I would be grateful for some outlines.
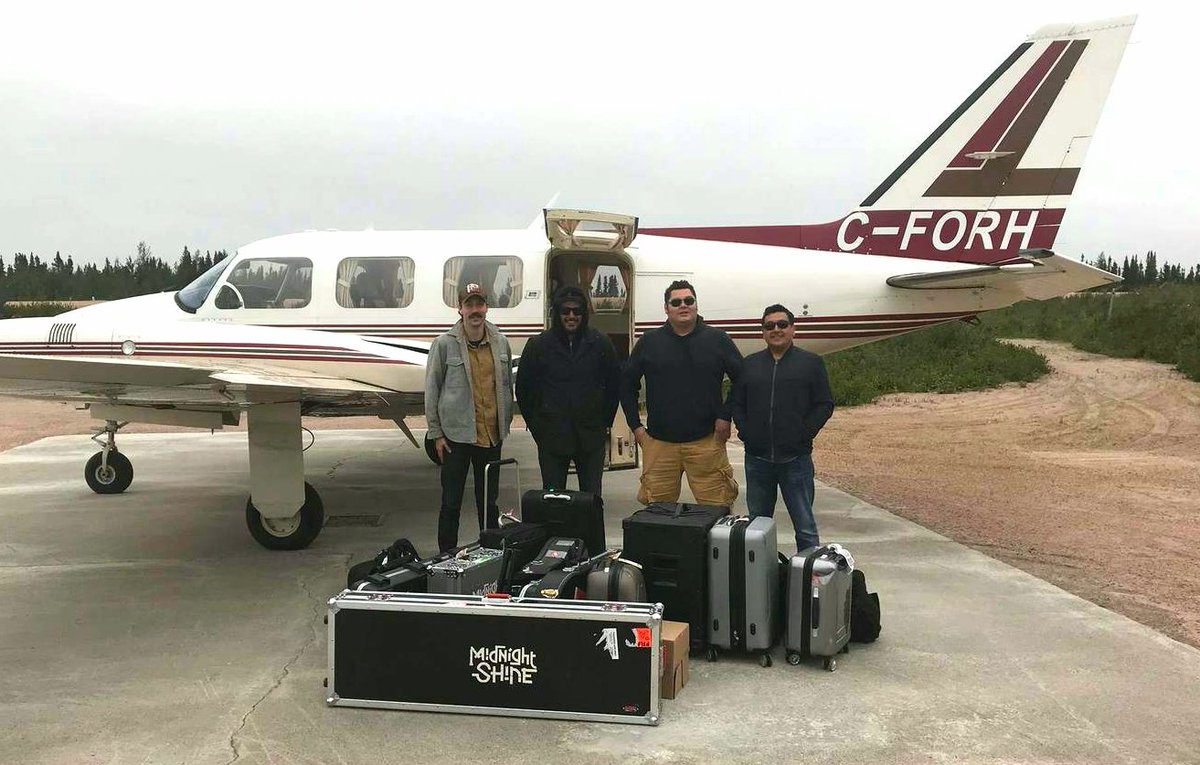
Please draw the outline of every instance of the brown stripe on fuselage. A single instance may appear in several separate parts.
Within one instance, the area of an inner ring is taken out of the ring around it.
[[[923,196],[929,197],[975,197],[1064,195],[1072,192],[1079,173],[1079,168],[1016,168],[1087,46],[1088,40],[1076,40],[1071,43],[1000,141],[995,150],[1013,152],[1007,156],[989,160],[979,169],[948,168],[941,173]],[[971,150],[964,146],[964,152]]]

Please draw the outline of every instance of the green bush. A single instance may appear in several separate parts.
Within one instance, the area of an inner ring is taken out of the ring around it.
[[[947,393],[995,387],[1010,382],[1030,382],[1050,371],[1045,358],[1036,351],[1000,342],[990,328],[957,322],[947,324],[836,353],[825,357],[835,401],[840,407],[869,403],[884,394],[900,392],[934,392]]]

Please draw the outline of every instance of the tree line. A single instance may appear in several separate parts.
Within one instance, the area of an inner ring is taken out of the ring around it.
[[[78,267],[69,255],[64,259],[59,251],[51,259],[44,259],[33,253],[15,253],[10,263],[0,255],[0,302],[7,300],[35,300],[58,301],[81,300],[109,300],[181,288],[228,255],[225,250],[199,252],[184,247],[180,257],[173,265],[154,255],[144,241],[138,243],[136,255],[120,260],[105,259],[103,265],[89,263]]]
[[[1200,266],[1193,265],[1185,271],[1182,265],[1165,262],[1160,267],[1155,251],[1149,250],[1143,259],[1136,255],[1127,256],[1120,262],[1101,253],[1095,259],[1090,261],[1084,255],[1080,258],[1082,262],[1120,276],[1126,285],[1133,286],[1160,283],[1178,283],[1193,284],[1200,283]]]

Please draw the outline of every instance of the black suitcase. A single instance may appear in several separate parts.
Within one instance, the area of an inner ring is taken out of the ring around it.
[[[708,601],[708,573],[707,560],[709,531],[718,520],[729,513],[728,507],[669,503],[655,503],[623,519],[624,542],[622,556],[642,565],[649,602],[661,602],[664,607],[664,619],[689,623],[692,648],[706,646]]]
[[[523,492],[521,502],[522,521],[529,523],[540,523],[548,526],[551,536],[582,539],[590,555],[596,555],[607,551],[605,538],[603,500],[599,495],[575,491],[548,491],[540,489]]]

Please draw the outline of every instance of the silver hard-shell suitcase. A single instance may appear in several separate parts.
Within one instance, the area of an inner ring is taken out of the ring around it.
[[[771,517],[726,516],[717,521],[709,533],[708,575],[709,583],[708,657],[711,662],[717,658],[717,649],[760,651],[760,664],[765,667],[772,665],[769,651],[775,641],[779,575],[776,525]]]
[[[496,592],[503,568],[504,553],[500,550],[478,547],[472,547],[463,550],[453,557],[430,566],[428,570],[428,592],[432,593],[485,595]]]
[[[824,668],[829,671],[837,670],[836,654],[848,651],[850,631],[851,590],[853,563],[839,546],[820,546],[800,551],[790,559],[786,579],[786,646],[788,663],[796,665],[807,655],[824,657]]]

